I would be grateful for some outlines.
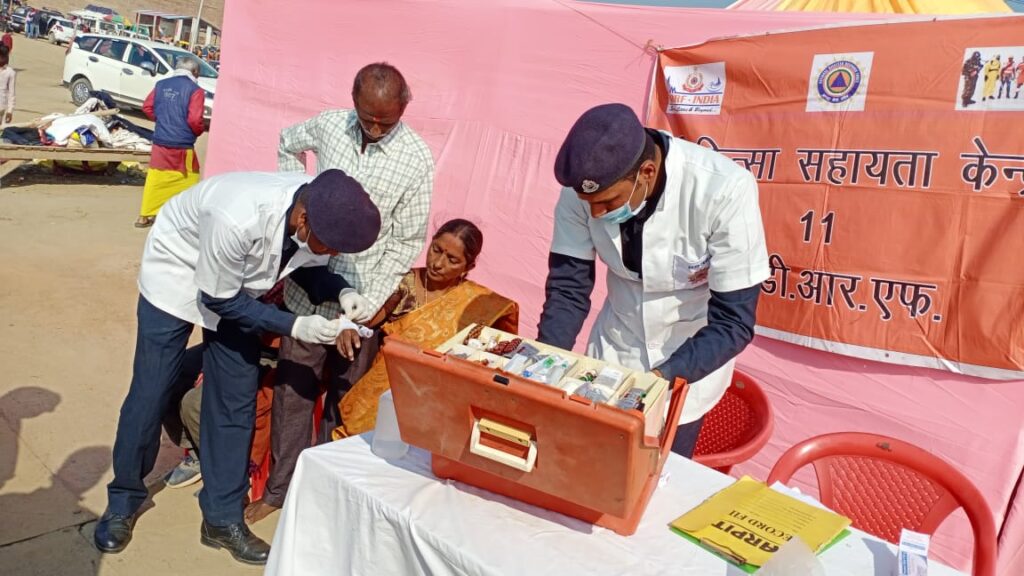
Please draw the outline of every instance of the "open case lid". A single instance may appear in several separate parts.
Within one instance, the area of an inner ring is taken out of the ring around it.
[[[640,413],[596,404],[551,387],[432,351],[425,351],[396,337],[389,337],[383,349],[402,439],[412,445],[596,511],[623,517],[638,499],[649,477],[659,472],[676,427],[666,427],[663,439],[644,437],[644,419]],[[670,417],[677,421],[686,386],[674,394]]]

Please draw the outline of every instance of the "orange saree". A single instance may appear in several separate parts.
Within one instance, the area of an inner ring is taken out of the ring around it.
[[[416,344],[425,349],[435,348],[454,336],[462,329],[471,324],[482,324],[513,333],[518,332],[518,304],[478,284],[467,280],[436,300],[432,301],[381,327],[385,335],[393,335]],[[357,381],[342,399],[339,406],[343,424],[334,430],[332,435],[335,440],[359,434],[374,428],[379,396],[390,387],[383,355],[378,353],[369,371]]]

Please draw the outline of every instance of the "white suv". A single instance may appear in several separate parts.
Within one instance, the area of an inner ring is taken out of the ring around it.
[[[50,42],[54,44],[66,44],[70,42],[75,33],[75,25],[70,21],[66,19],[57,17],[52,17],[50,27],[47,37]]]
[[[89,98],[89,91],[104,90],[122,107],[140,108],[158,80],[170,73],[181,58],[197,59],[200,64],[200,76],[197,83],[205,90],[204,118],[208,121],[211,116],[218,72],[208,64],[187,51],[163,43],[98,34],[85,34],[74,37],[66,53],[62,84],[69,87],[73,102],[79,106]]]

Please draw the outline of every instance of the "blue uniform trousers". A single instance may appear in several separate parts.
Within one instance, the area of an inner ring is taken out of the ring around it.
[[[243,522],[244,499],[249,487],[249,458],[255,419],[256,395],[259,379],[260,338],[258,334],[242,332],[237,323],[221,319],[216,331],[204,330],[203,379],[200,419],[200,450],[204,485],[199,497],[204,519],[211,525],[222,526]]]
[[[692,458],[699,434],[703,424],[704,416],[692,422],[678,425],[671,449],[671,451],[687,458]]]
[[[161,422],[177,384],[188,339],[194,326],[157,308],[140,295],[137,308],[137,336],[131,385],[121,409],[113,452],[114,479],[108,484],[108,508],[112,513],[126,515],[135,514],[149,495],[143,480],[152,471],[159,451]]]
[[[199,498],[204,518],[210,525],[221,526],[242,522],[243,499],[248,487],[248,462],[255,415],[255,397],[258,381],[260,339],[258,334],[242,332],[234,322],[221,320],[216,331],[204,330],[203,372],[204,378],[201,420],[201,446],[204,486]],[[171,399],[181,393],[176,387],[191,383],[179,377],[192,324],[160,310],[140,295],[137,312],[138,326],[132,383],[121,409],[113,455],[114,478],[108,486],[108,510],[118,514],[136,514],[148,495],[143,479],[152,471],[159,449],[161,423]]]

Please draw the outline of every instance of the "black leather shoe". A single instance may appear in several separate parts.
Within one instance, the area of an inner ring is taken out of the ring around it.
[[[241,522],[222,527],[209,525],[204,519],[201,528],[201,544],[217,549],[226,548],[236,560],[247,564],[260,565],[266,564],[269,554],[270,546],[251,532],[245,523]]]
[[[118,553],[125,549],[132,539],[132,533],[136,519],[135,515],[124,515],[116,514],[106,511],[96,526],[94,534],[94,543],[101,552],[108,553]]]

